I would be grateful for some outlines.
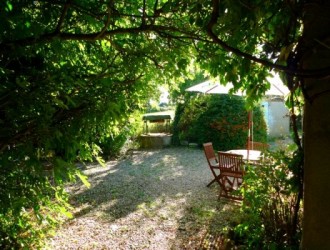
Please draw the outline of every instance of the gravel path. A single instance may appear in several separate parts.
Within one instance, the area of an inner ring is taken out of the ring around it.
[[[81,184],[72,185],[68,187],[72,197],[70,202],[74,208],[74,219],[67,221],[47,243],[46,249],[155,249],[159,250],[172,249],[220,249],[214,245],[221,243],[219,237],[222,229],[233,219],[232,215],[237,206],[225,200],[217,201],[219,187],[215,183],[210,189],[205,186],[212,179],[202,149],[182,147],[143,151],[134,151],[123,159],[116,161],[108,161],[105,168],[95,164],[88,165],[84,171],[89,178],[92,187],[87,188]]]

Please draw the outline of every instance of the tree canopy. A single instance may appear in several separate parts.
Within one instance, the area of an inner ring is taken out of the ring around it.
[[[50,163],[60,178],[56,179],[60,184],[68,171],[73,174],[79,174],[72,163],[78,160],[98,159],[99,143],[107,138],[115,135],[128,124],[128,118],[136,109],[140,109],[148,98],[155,94],[157,84],[166,83],[175,88],[175,84],[191,74],[192,65],[196,65],[215,77],[219,77],[222,83],[232,82],[235,89],[246,88],[251,103],[259,99],[269,86],[265,79],[271,69],[279,70],[292,93],[291,102],[292,105],[303,92],[305,100],[313,100],[326,92],[327,80],[322,80],[321,89],[315,88],[314,80],[329,77],[329,62],[325,59],[320,63],[314,63],[317,59],[310,59],[310,51],[318,49],[317,57],[328,54],[329,21],[325,21],[330,9],[328,4],[321,1],[262,1],[258,0],[234,1],[212,0],[208,1],[176,0],[103,1],[83,0],[27,1],[9,0],[0,2],[0,77],[1,81],[0,94],[0,153],[1,203],[10,204],[0,210],[1,217],[7,213],[19,214],[22,208],[33,207],[36,212],[40,207],[39,194],[43,193],[41,171],[45,164]],[[33,186],[38,192],[23,192],[25,186]],[[14,187],[16,182],[22,187],[19,192]],[[307,160],[307,165],[310,169],[314,163]],[[324,146],[330,137],[324,136]],[[314,155],[312,147],[307,155]],[[309,120],[309,110],[304,119]],[[312,138],[313,132],[305,137]],[[326,166],[324,161],[320,166]],[[312,183],[317,183],[313,177]],[[21,178],[26,175],[30,178]]]

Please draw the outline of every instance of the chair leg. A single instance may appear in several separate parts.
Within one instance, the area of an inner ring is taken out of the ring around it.
[[[220,197],[224,197],[230,199],[239,201],[243,200],[241,196],[232,194],[232,192],[236,191],[241,184],[240,180],[239,179],[241,178],[234,177],[233,176],[231,180],[228,176],[222,176],[220,180],[221,180],[221,188],[218,199],[220,200]],[[236,187],[235,185],[236,183]]]
[[[221,181],[220,176],[215,176],[213,180],[206,186],[209,187],[215,182],[219,182],[218,183],[221,187]]]
[[[208,185],[207,183],[207,187],[210,187],[213,183],[217,181],[217,179],[215,177]]]

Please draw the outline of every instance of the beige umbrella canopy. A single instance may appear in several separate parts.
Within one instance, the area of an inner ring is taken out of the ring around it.
[[[193,86],[186,89],[186,91],[195,92],[199,92],[209,94],[229,94],[231,89],[233,89],[233,87],[232,83],[228,83],[225,85],[221,85],[220,83],[209,80],[203,82]],[[288,88],[283,84],[278,75],[273,76],[275,77],[268,77],[267,80],[270,84],[270,89],[266,91],[265,96],[278,96],[282,97],[286,96],[289,92]],[[245,96],[245,92],[243,91],[239,90],[237,91],[232,93],[232,94],[241,96]]]
[[[193,86],[186,89],[186,91],[194,92],[198,92],[206,94],[229,94],[233,88],[232,82],[225,85],[221,85],[220,83],[211,81],[212,80],[208,80]],[[289,92],[288,88],[283,84],[278,75],[273,76],[275,77],[268,77],[267,80],[270,84],[270,89],[266,91],[265,96],[272,97],[270,96],[277,97],[285,97]],[[248,113],[248,141],[253,141],[253,115],[250,110]],[[237,90],[239,91],[232,92],[233,95],[246,96],[245,91]],[[252,134],[252,139],[251,137]]]

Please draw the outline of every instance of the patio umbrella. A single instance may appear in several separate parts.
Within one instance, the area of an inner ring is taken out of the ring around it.
[[[233,89],[232,83],[228,83],[224,86],[219,83],[216,83],[209,80],[203,82],[186,89],[186,91],[194,92],[198,92],[206,94],[229,94],[231,89]],[[269,90],[266,91],[265,96],[283,97],[287,95],[289,92],[288,88],[282,83],[278,75],[273,76],[275,77],[268,77],[267,79],[271,86]],[[250,109],[248,112],[248,142],[253,140],[253,114]],[[232,93],[232,94],[240,96],[245,96],[245,92],[240,90],[237,91]],[[249,154],[249,145],[247,149]]]
[[[225,85],[221,85],[220,83],[209,80],[203,82],[193,86],[186,89],[186,91],[195,92],[199,92],[209,94],[229,94],[230,91],[233,87],[232,83],[228,83]],[[268,77],[267,80],[270,84],[270,89],[266,91],[265,96],[278,96],[282,97],[286,96],[289,92],[288,88],[282,83],[278,75],[273,76],[275,77]],[[240,90],[237,91],[233,93],[234,95],[245,96],[245,92]]]

